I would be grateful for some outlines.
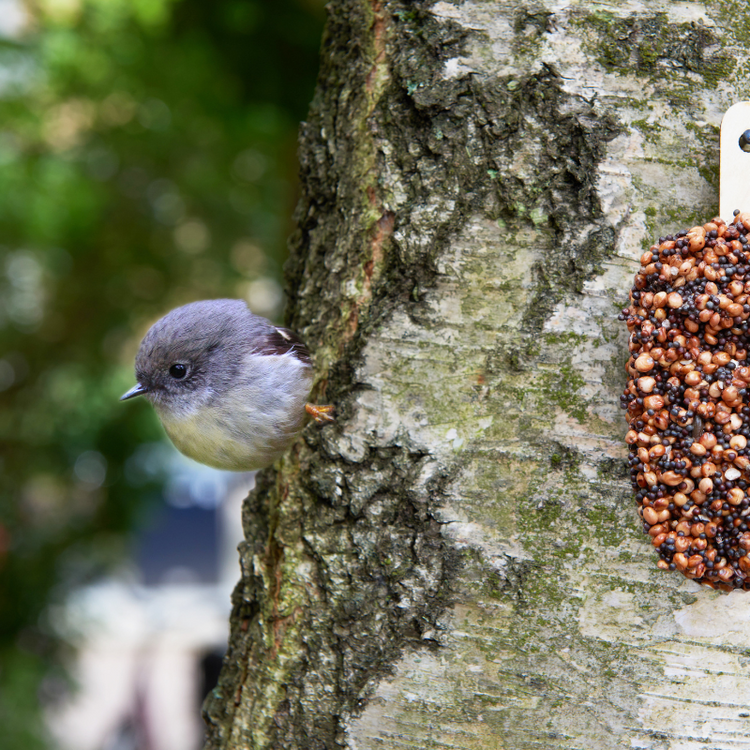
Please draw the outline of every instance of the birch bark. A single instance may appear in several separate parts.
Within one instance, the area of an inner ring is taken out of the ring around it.
[[[245,506],[246,543],[241,547],[242,579],[235,593],[230,649],[219,686],[207,702],[208,748],[465,748],[750,749],[750,594],[721,594],[655,568],[656,556],[638,520],[625,466],[624,419],[618,408],[628,350],[624,325],[617,322],[641,254],[655,238],[709,219],[718,211],[718,129],[722,113],[747,90],[750,23],[739,2],[582,2],[333,0],[323,47],[319,89],[301,136],[302,195],[289,268],[290,320],[316,353],[318,401],[337,405],[338,423],[321,430],[311,425],[294,451],[263,478]]]

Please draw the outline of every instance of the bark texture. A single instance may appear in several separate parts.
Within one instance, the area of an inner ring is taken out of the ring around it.
[[[319,86],[300,145],[303,188],[289,267],[290,323],[316,353],[318,401],[337,405],[336,425],[307,428],[297,446],[274,470],[265,472],[245,506],[241,580],[235,592],[230,648],[219,685],[206,703],[207,749],[562,748],[750,749],[750,595],[717,593],[655,568],[656,556],[642,530],[627,479],[624,420],[617,407],[628,352],[624,325],[617,321],[641,253],[654,239],[714,216],[718,206],[718,128],[722,114],[748,87],[746,6],[737,2],[567,3],[472,0],[430,3],[392,0],[333,0],[323,46]]]

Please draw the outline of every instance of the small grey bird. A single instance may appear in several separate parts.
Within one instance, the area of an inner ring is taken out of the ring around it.
[[[266,319],[252,313],[243,300],[219,299],[191,303],[173,310],[154,324],[141,342],[135,364],[137,384],[122,396],[121,401],[143,395],[152,403],[170,439],[182,453],[195,460],[213,467],[237,471],[250,471],[270,465],[283,453],[303,426],[306,413],[321,424],[332,421],[333,406],[317,406],[307,403],[313,375],[310,355],[305,345],[292,331],[274,326]]]

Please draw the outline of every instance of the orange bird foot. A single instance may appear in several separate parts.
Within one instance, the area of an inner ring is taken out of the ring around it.
[[[324,405],[320,406],[307,403],[305,407],[306,412],[319,424],[326,424],[335,421],[333,416],[334,406],[330,405]]]

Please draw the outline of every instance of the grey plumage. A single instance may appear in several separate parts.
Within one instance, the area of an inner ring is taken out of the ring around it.
[[[312,369],[308,350],[294,332],[274,326],[267,320],[252,313],[242,300],[221,299],[195,302],[173,310],[154,324],[143,339],[136,358],[136,374],[139,385],[122,397],[127,398],[143,393],[152,403],[168,434],[178,449],[190,457],[214,467],[235,470],[252,470],[268,465],[281,455],[304,424],[306,402],[312,382]]]

